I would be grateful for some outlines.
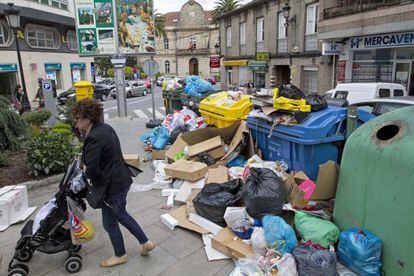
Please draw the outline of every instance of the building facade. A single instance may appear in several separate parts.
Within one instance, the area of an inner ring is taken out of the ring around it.
[[[346,1],[324,0],[321,4],[321,20],[319,24],[319,39],[329,43],[336,43],[343,46],[343,50],[336,65],[336,78],[337,82],[348,81],[374,81],[397,82],[405,85],[410,95],[414,95],[414,2],[401,0],[372,1],[366,0],[350,0]]]
[[[14,0],[15,9],[20,10],[20,27],[17,31],[24,74],[29,100],[33,100],[38,87],[38,78],[55,80],[58,93],[68,89],[78,80],[92,80],[92,74],[93,58],[78,57],[78,45],[75,28],[74,2],[66,0]],[[19,72],[15,38],[2,11],[7,8],[7,0],[0,4],[0,94],[10,99],[17,84],[21,84],[21,77]]]
[[[193,75],[208,76],[212,75],[219,76],[219,68],[210,68],[210,57],[217,55],[219,51],[219,35],[218,26],[211,23],[212,20],[210,11],[204,11],[203,7],[197,2],[193,0],[189,0],[181,8],[180,12],[172,12],[165,14],[166,21],[165,26],[167,36],[166,39],[162,38],[158,38],[156,43],[157,52],[155,58],[160,66],[160,72],[164,75],[183,76]]]
[[[269,88],[273,79],[276,85],[291,83],[297,86],[307,93],[321,93],[331,89],[332,85],[331,73],[332,69],[332,57],[321,57],[321,45],[318,40],[318,34],[319,2],[312,0],[292,0],[288,1],[264,0],[256,0],[220,17],[221,54],[224,61],[221,70],[222,89],[227,89],[240,86],[248,82],[254,82],[257,88]],[[287,22],[282,9],[287,3],[290,7],[289,16]]]

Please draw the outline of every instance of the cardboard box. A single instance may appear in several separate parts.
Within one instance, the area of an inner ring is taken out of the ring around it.
[[[195,156],[197,156],[201,153],[205,152],[210,154],[213,158],[217,159],[222,157],[226,154],[225,153],[220,136],[215,137],[188,147],[188,154],[189,158],[191,158]],[[214,151],[214,156],[209,152]]]
[[[310,199],[317,201],[324,201],[329,200],[335,197],[336,191],[339,172],[339,167],[336,163],[332,161],[328,161],[327,163],[320,165],[315,190]],[[303,207],[308,205],[308,201],[304,199],[304,193],[299,189],[299,185],[303,182],[308,179],[307,175],[303,171],[295,173],[293,172],[289,175],[284,183],[284,186],[288,194],[288,199],[290,203],[294,206],[298,206]]]
[[[229,160],[235,158],[238,154],[243,153],[248,158],[254,155],[254,147],[252,138],[245,122],[241,121],[234,124],[226,128],[216,128],[210,127],[182,134],[177,139],[171,147],[166,153],[167,158],[173,160],[175,155],[185,150],[185,147],[194,145],[205,142],[207,140],[220,136],[221,141],[229,145],[229,151],[220,159],[218,163],[225,166]]]
[[[7,186],[0,189],[0,231],[7,229],[10,225],[26,219],[37,208],[29,208],[28,203],[27,187],[23,185],[18,185],[14,186]]]
[[[178,222],[178,226],[201,234],[205,234],[209,233],[209,231],[205,229],[204,229],[188,220],[186,212],[186,206],[184,205],[169,213],[170,216],[174,218]]]
[[[139,154],[124,154],[124,159],[126,163],[135,167],[139,168]]]
[[[200,179],[205,177],[205,175],[207,172],[207,165],[203,163],[191,161],[189,161],[181,159],[173,163],[166,166],[164,170],[165,170],[166,175],[174,178],[186,180],[191,181],[196,181]]]
[[[227,227],[223,229],[217,234],[213,237],[212,242],[212,247],[227,256],[236,259],[243,258],[247,258],[253,256],[254,254],[251,246],[246,244],[232,232],[232,230]]]
[[[209,168],[207,173],[206,182],[205,181],[206,184],[215,183],[224,183],[229,181],[228,167],[220,166],[216,168]]]
[[[151,154],[153,160],[164,160],[166,157],[166,150],[153,150]]]

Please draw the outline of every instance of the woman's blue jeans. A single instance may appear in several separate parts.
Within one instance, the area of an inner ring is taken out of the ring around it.
[[[124,242],[122,234],[119,225],[119,223],[129,230],[129,232],[136,237],[140,244],[147,243],[148,239],[143,231],[137,222],[126,210],[126,198],[130,187],[116,194],[112,195],[106,195],[104,203],[102,209],[102,216],[103,226],[109,236],[115,252],[115,256],[119,257],[126,254]]]

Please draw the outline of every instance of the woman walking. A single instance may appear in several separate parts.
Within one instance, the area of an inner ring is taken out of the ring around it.
[[[102,115],[101,105],[90,99],[86,99],[76,103],[72,111],[76,122],[76,126],[79,130],[85,139],[82,156],[82,160],[87,178],[91,180],[93,187],[104,191],[102,195],[99,193],[87,195],[93,197],[99,197],[92,200],[96,202],[102,201],[102,216],[103,226],[108,234],[114,249],[115,256],[109,258],[99,263],[103,267],[110,267],[128,262],[123,237],[119,225],[119,223],[128,229],[130,233],[134,235],[142,246],[141,251],[141,255],[146,256],[155,246],[147,237],[137,222],[126,210],[126,198],[132,182],[131,172],[125,163],[122,153],[119,139],[112,127],[99,121]]]

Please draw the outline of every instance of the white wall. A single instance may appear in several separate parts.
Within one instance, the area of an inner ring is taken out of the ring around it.
[[[74,11],[74,1],[72,0],[68,0],[68,3],[69,11],[67,11],[57,8],[49,6],[44,4],[36,3],[32,1],[26,0],[11,0],[13,1],[7,0],[0,0],[0,3],[5,3],[12,2],[17,6],[21,6],[27,8],[35,9],[54,14],[64,16],[70,17],[74,17],[75,16]]]

